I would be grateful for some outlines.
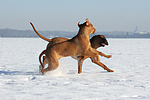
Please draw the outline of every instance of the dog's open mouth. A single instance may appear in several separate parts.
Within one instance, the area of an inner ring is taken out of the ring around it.
[[[105,43],[102,43],[101,46],[104,47],[105,45]]]

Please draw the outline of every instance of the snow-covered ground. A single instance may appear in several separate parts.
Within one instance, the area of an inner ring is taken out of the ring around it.
[[[72,100],[128,100],[139,99],[150,100],[150,43],[150,39],[108,39],[110,45],[103,48],[99,48],[98,50],[106,54],[110,54],[114,57],[108,59],[100,56],[101,61],[109,67],[109,68],[114,70],[114,72],[110,73],[104,70],[100,67],[94,64],[88,59],[84,61],[83,67],[83,71],[81,74],[77,74],[77,61],[69,57],[60,59],[60,65],[58,69],[54,71],[50,72],[43,76],[39,73],[38,66],[39,66],[38,57],[41,51],[45,48],[47,43],[39,38],[0,38],[0,100]]]

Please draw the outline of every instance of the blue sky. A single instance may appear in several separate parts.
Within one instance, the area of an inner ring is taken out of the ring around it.
[[[54,30],[63,31],[78,31],[77,23],[80,21],[80,22],[84,22],[87,17],[90,21],[98,31],[133,31],[137,25],[139,31],[146,31],[150,32],[150,0],[0,0],[0,29],[9,28],[13,29],[26,30],[32,30],[30,25],[29,23],[31,20],[38,30],[43,30],[56,31]]]

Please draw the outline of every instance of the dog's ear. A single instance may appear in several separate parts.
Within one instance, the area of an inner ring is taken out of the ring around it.
[[[86,26],[90,25],[88,24],[90,23],[86,22]]]
[[[89,20],[90,19],[86,18],[86,22],[89,22]]]
[[[105,36],[101,35],[101,38],[105,38]]]
[[[87,17],[86,22],[87,27],[89,25],[89,21]]]
[[[80,28],[81,25],[79,23],[81,22],[78,22],[78,27]]]

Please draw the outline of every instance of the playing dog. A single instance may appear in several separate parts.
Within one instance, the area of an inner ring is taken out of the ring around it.
[[[108,43],[106,39],[103,35],[99,35],[95,36],[90,40],[92,47],[96,49],[97,48],[101,46],[109,45],[108,44]],[[47,47],[54,45],[56,43],[57,43],[68,40],[69,39],[59,37],[51,39],[46,38],[42,36],[37,32],[32,23],[30,23],[32,26],[34,30],[38,35],[40,37],[45,40],[49,42],[48,46]],[[89,57],[88,56],[84,57],[85,56],[79,57],[75,56],[72,58],[77,58],[78,60],[78,66],[79,64],[78,70],[79,68],[78,73],[81,73],[82,69],[82,64],[85,59]],[[105,65],[100,62],[95,61],[97,60],[92,60],[93,62],[99,65],[109,72],[113,72],[113,70],[111,70],[105,66]],[[105,57],[109,58],[112,56],[110,55],[106,55],[101,52],[99,52],[100,55]],[[43,62],[44,60],[44,64],[46,64],[46,60],[44,58]],[[79,28],[80,27],[83,26],[78,24]],[[95,58],[90,58],[93,59]]]

